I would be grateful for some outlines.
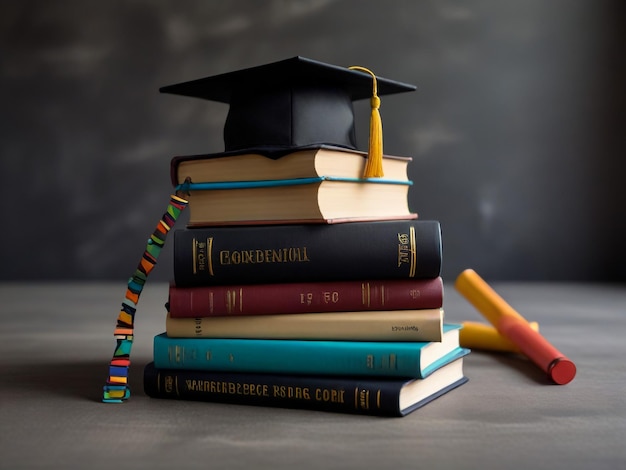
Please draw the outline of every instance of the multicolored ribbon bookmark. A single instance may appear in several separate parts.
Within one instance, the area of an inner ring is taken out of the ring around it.
[[[179,190],[176,195],[171,195],[168,207],[150,238],[148,239],[146,248],[136,270],[128,282],[125,298],[122,303],[122,307],[118,317],[114,334],[117,344],[110,365],[107,383],[103,388],[103,403],[121,403],[130,397],[130,389],[128,385],[128,372],[130,364],[130,355],[134,334],[134,318],[139,298],[148,276],[156,264],[159,255],[169,233],[182,211],[188,206],[188,201],[179,196],[184,192]]]

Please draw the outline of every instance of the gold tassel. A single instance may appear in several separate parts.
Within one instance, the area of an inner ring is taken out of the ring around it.
[[[380,103],[380,99],[377,94],[377,80],[375,74],[366,68],[358,66],[352,66],[348,69],[362,71],[371,75],[373,79],[373,91],[371,99],[371,106],[370,129],[369,141],[368,158],[363,176],[365,178],[380,177],[384,176],[383,167],[383,146],[382,123],[379,111]]]

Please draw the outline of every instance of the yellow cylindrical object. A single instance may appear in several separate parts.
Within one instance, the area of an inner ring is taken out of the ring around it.
[[[471,321],[464,321],[463,327],[460,331],[460,340],[461,346],[469,349],[519,353],[520,349],[510,341],[504,337],[492,326],[484,323]],[[537,322],[529,322],[531,328],[536,331],[540,330]]]
[[[527,320],[514,309],[501,297],[472,269],[465,269],[458,277],[455,282],[455,287],[493,326],[497,325],[501,316],[506,315],[511,316],[528,324]]]

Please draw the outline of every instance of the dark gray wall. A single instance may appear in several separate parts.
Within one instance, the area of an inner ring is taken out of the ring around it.
[[[222,151],[221,128],[227,109],[222,105],[157,93],[159,86],[300,55],[344,66],[360,64],[383,76],[417,84],[419,92],[382,100],[386,152],[413,156],[411,206],[424,218],[440,219],[444,234],[444,276],[450,280],[466,267],[473,267],[487,279],[626,280],[624,209],[624,131],[623,2],[567,0],[382,1],[378,0],[256,1],[58,1],[3,2],[0,8],[0,86],[1,108],[0,147],[0,189],[3,201],[0,240],[0,279],[126,279],[132,272],[169,196],[169,160],[173,155]],[[166,248],[153,278],[170,279],[171,252]],[[358,104],[364,117],[357,130],[365,142],[367,108]]]

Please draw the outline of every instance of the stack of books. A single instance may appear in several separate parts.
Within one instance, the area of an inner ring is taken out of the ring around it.
[[[362,179],[367,156],[361,152],[329,147],[295,151],[276,160],[252,153],[216,158],[200,155],[173,158],[171,166],[174,185],[185,184],[190,193],[188,227],[174,231],[174,276],[169,289],[165,332],[154,337],[154,359],[144,370],[144,391],[151,397],[207,401],[379,415],[403,416],[468,381],[463,372],[463,358],[469,351],[459,346],[459,326],[444,323],[441,232],[438,221],[418,219],[409,209],[407,165],[411,158],[384,157],[385,178]]]

